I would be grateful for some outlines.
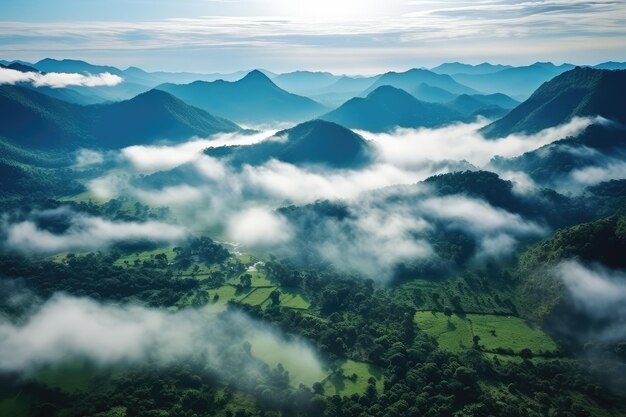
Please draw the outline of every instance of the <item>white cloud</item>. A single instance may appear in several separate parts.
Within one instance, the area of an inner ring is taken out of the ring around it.
[[[464,228],[478,233],[506,231],[521,235],[541,235],[547,231],[535,223],[524,220],[521,216],[493,206],[482,200],[453,195],[451,196],[426,198],[420,205],[429,215],[460,225]]]
[[[89,167],[95,165],[101,164],[104,160],[104,156],[100,152],[88,149],[79,149],[75,157],[75,163],[74,167],[79,169]]]
[[[135,222],[109,221],[103,218],[78,213],[63,208],[55,210],[51,210],[35,213],[40,218],[59,216],[69,222],[68,227],[62,232],[58,233],[41,228],[36,220],[26,220],[4,225],[4,232],[6,236],[4,243],[6,248],[27,254],[40,253],[56,253],[73,250],[93,250],[106,248],[116,243],[130,241],[176,242],[188,237],[185,229],[179,226],[155,221]]]
[[[578,308],[604,324],[604,328],[598,328],[593,331],[598,333],[595,336],[608,341],[620,341],[626,337],[626,302],[626,272],[619,270],[611,270],[599,265],[586,266],[575,260],[568,260],[560,263],[555,270],[558,277],[562,280]]]
[[[206,311],[188,309],[173,313],[132,305],[104,304],[85,298],[56,295],[25,318],[14,324],[4,316],[0,316],[0,370],[30,373],[43,366],[58,364],[77,359],[86,359],[101,365],[140,363],[150,360],[163,365],[179,359],[201,358],[218,373],[224,375],[244,375],[248,377],[262,376],[264,371],[260,363],[246,353],[243,346],[245,341],[251,341],[253,350],[270,342],[278,354],[290,357],[301,355],[301,368],[321,372],[321,364],[309,346],[297,340],[288,342],[279,334],[267,327],[239,313],[229,311],[219,316]]]
[[[371,140],[378,149],[382,161],[404,167],[411,167],[422,164],[427,161],[464,160],[478,166],[485,166],[494,156],[511,157],[516,156],[569,136],[574,136],[580,133],[588,126],[595,123],[602,123],[605,119],[588,117],[576,117],[564,124],[556,127],[545,129],[533,135],[513,134],[506,137],[490,140],[485,138],[479,133],[478,129],[486,124],[485,120],[468,124],[460,123],[437,129],[398,129],[394,132],[377,134],[364,131],[359,131],[365,138]]]
[[[572,181],[579,186],[589,186],[613,179],[622,179],[626,178],[626,162],[616,160],[612,161],[610,160],[606,165],[594,166],[589,166],[573,170],[570,174],[570,178],[564,182],[568,183]]]
[[[189,162],[198,162],[202,160],[207,161],[208,157],[203,155],[203,150],[210,147],[245,145],[256,143],[268,137],[273,135],[276,131],[265,131],[252,134],[245,134],[235,133],[219,134],[205,139],[197,138],[193,138],[189,141],[180,144],[168,145],[138,145],[127,147],[121,150],[121,154],[124,159],[128,160],[135,169],[142,172],[152,172],[160,170],[168,170]]]
[[[6,68],[0,68],[0,84],[30,83],[36,87],[44,87],[61,88],[71,86],[96,87],[103,86],[114,86],[123,82],[123,79],[117,75],[108,73],[104,73],[93,75],[86,75],[75,73],[56,73],[52,72],[43,74],[35,72],[22,72]]]
[[[252,207],[239,212],[230,217],[227,224],[227,233],[230,239],[241,244],[255,246],[264,246],[280,244],[287,242],[290,238],[290,231],[287,221],[279,215],[267,209],[260,207]]]

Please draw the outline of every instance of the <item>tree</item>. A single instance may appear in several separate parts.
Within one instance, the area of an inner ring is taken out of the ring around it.
[[[479,347],[480,336],[476,335],[474,335],[472,341],[473,339],[473,343],[474,347]]]
[[[532,359],[533,355],[532,351],[528,348],[525,348],[520,351],[519,355],[522,359],[527,360],[528,360]]]
[[[252,278],[250,274],[244,274],[240,276],[240,283],[242,287],[247,288],[251,287],[252,283]]]
[[[276,289],[272,291],[269,296],[272,303],[272,305],[277,306],[280,304],[280,300],[281,292],[278,290]]]
[[[449,322],[452,315],[452,311],[449,307],[445,307],[444,310],[444,314],[448,319]]]

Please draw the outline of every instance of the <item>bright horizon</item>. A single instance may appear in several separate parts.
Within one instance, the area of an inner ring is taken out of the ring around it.
[[[58,59],[68,58],[125,68],[133,65],[149,71],[229,72],[259,68],[281,73],[297,70],[327,71],[339,74],[372,74],[418,67],[433,67],[441,63],[457,61],[473,64],[487,62],[514,65],[528,65],[538,61],[565,62],[582,65],[626,60],[626,7],[619,2],[602,0],[592,2],[559,0],[539,1],[486,0],[478,2],[455,0],[393,0],[385,2],[348,0],[340,2],[325,0],[316,2],[275,0],[187,0],[178,2],[135,0],[114,0],[104,3],[80,0],[56,1],[24,0],[20,2],[5,2],[0,5],[0,59],[35,62],[46,57]]]

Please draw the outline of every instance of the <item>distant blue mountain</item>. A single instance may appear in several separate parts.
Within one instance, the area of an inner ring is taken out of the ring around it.
[[[405,90],[412,95],[421,84],[426,84],[431,87],[436,87],[457,95],[462,94],[474,94],[478,92],[470,88],[461,84],[448,75],[443,75],[422,69],[412,69],[403,73],[391,72],[385,73],[376,80],[370,87],[365,90],[364,94],[368,94],[377,88],[384,85],[388,85]]]
[[[243,123],[265,123],[281,121],[301,121],[317,116],[327,110],[324,106],[308,98],[292,94],[278,87],[262,72],[256,70],[251,72],[239,81],[233,82],[222,81],[206,82],[199,81],[186,85],[164,84],[157,87],[161,90],[166,91],[193,105],[215,114]]]
[[[507,65],[484,63],[476,65],[465,64],[458,62],[454,62],[450,63],[445,63],[431,69],[431,71],[440,74],[454,75],[457,74],[470,74],[474,75],[495,73],[507,69],[513,68],[511,65]]]
[[[307,96],[329,87],[338,81],[342,77],[326,72],[296,71],[295,72],[285,73],[272,78],[272,81],[279,87],[291,93]]]
[[[331,121],[347,127],[366,130],[374,132],[383,132],[392,130],[398,127],[409,128],[441,126],[455,121],[466,120],[461,114],[441,104],[422,102],[403,90],[389,86],[380,86],[365,98],[357,97],[350,100],[338,108],[322,116],[322,119]]]
[[[432,86],[425,83],[420,83],[414,90],[410,92],[413,96],[422,101],[437,103],[444,103],[453,100],[457,95],[450,92],[442,88]]]
[[[483,74],[459,74],[453,75],[454,79],[459,82],[483,93],[502,93],[517,98],[525,99],[543,83],[564,72],[575,67],[570,64],[564,64],[557,66],[551,63],[544,63],[538,62],[529,66],[515,67],[493,73]]]
[[[446,103],[446,106],[466,116],[483,116],[492,119],[501,117],[508,113],[509,110],[517,106],[519,102],[503,94],[479,95],[469,95],[463,94]]]

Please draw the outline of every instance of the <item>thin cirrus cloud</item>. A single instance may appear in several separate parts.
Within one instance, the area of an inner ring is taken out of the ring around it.
[[[94,75],[74,73],[53,73],[23,72],[7,68],[0,68],[0,84],[8,84],[12,85],[20,83],[29,83],[36,87],[42,87],[61,88],[71,86],[95,87],[106,86],[114,86],[119,84],[124,81],[120,76],[108,73],[103,73]]]
[[[382,7],[375,2],[361,1],[357,7],[329,1],[312,2],[255,0],[232,2],[207,2],[176,11],[162,7],[155,19],[147,19],[137,12],[134,20],[110,12],[99,14],[86,12],[79,16],[36,21],[29,19],[27,12],[8,14],[13,18],[0,26],[0,54],[16,54],[23,59],[42,57],[49,51],[65,55],[77,54],[86,59],[105,49],[112,60],[130,64],[132,58],[138,64],[159,67],[182,65],[182,61],[163,58],[184,57],[187,68],[204,69],[207,61],[217,62],[218,70],[230,70],[262,65],[279,70],[293,69],[297,66],[317,67],[346,72],[373,71],[414,66],[417,60],[422,64],[434,64],[452,58],[473,61],[491,59],[519,63],[540,59],[560,59],[584,63],[624,56],[626,32],[623,22],[626,17],[626,9],[619,2],[606,0],[588,1],[579,0],[523,1],[389,1]],[[94,15],[107,20],[96,22]]]

